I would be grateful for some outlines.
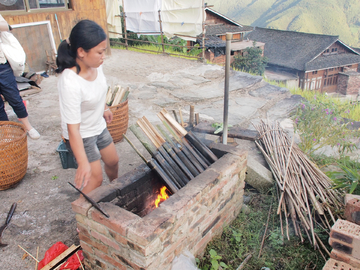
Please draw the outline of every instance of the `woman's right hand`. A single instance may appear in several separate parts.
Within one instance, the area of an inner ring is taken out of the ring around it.
[[[91,167],[88,161],[80,133],[80,124],[67,124],[68,131],[70,144],[73,153],[76,159],[78,166],[76,173],[74,182],[76,187],[80,189],[85,187],[89,183],[91,176]]]
[[[91,167],[89,162],[85,162],[82,164],[78,164],[78,167],[76,173],[74,183],[75,181],[75,186],[80,189],[84,188],[88,183],[91,177]]]

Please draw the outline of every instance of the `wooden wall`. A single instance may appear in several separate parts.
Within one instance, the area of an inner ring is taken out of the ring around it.
[[[72,27],[79,21],[83,19],[89,19],[98,23],[106,32],[108,35],[107,27],[106,8],[104,0],[70,0],[71,9],[65,10],[60,10],[50,12],[45,9],[35,11],[22,14],[16,13],[16,15],[6,14],[2,14],[4,18],[10,25],[43,21],[50,21],[56,47],[58,47],[60,43],[60,36],[55,17],[55,13],[57,16],[62,39],[66,39],[70,34]],[[26,52],[31,52],[41,54],[45,54],[45,52],[37,51],[36,43],[39,41],[35,41],[32,43],[22,44]],[[108,47],[107,54],[110,54],[110,45],[108,40]],[[34,39],[38,39],[38,37],[34,35]],[[29,62],[30,67],[33,66]]]

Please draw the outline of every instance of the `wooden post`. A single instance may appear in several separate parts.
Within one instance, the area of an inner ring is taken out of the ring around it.
[[[159,20],[160,32],[161,36],[162,52],[165,53],[164,42],[162,27],[161,13],[160,9],[158,12]]]
[[[205,60],[205,18],[206,10],[205,12],[206,4],[205,5],[204,0],[202,0],[203,14],[202,31],[202,58],[204,62]]]
[[[194,110],[194,106],[192,105],[190,105],[190,112],[189,121],[190,127],[193,127],[194,125],[195,117]]]
[[[195,119],[196,125],[198,125],[200,121],[199,114],[200,113],[196,113],[195,115]]]
[[[126,21],[126,15],[124,7],[124,0],[122,0],[122,5],[123,9],[122,13],[123,13],[124,31],[124,35],[125,43],[126,50],[128,50],[128,41],[127,36]]]

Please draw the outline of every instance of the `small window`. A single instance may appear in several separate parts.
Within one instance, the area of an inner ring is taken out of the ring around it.
[[[327,84],[327,79],[324,79],[324,86],[328,85]]]
[[[27,0],[29,1],[23,0],[0,0],[0,11],[16,11],[14,10],[23,11],[21,10],[26,11],[35,9],[52,8],[66,8],[67,6],[68,0]]]
[[[339,49],[335,48],[335,52]]]
[[[334,52],[334,48],[333,49],[332,47],[331,52]]]

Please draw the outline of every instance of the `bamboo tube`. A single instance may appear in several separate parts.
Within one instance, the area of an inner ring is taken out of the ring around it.
[[[157,127],[160,131],[165,137],[166,139],[166,143],[165,141],[164,146],[170,154],[172,150],[175,154],[184,165],[184,172],[189,174],[189,178],[191,179],[198,175],[199,173],[191,162],[180,150],[172,140],[168,134],[158,125]],[[173,158],[176,160],[178,159]]]
[[[165,141],[157,131],[145,117],[144,116],[141,120],[137,121],[137,122],[143,131],[148,137],[155,145],[156,146],[158,151],[170,166],[172,169],[172,171],[169,167],[171,173],[182,188],[189,180],[187,177],[179,167],[177,164],[165,150],[162,146],[163,145]]]
[[[204,170],[204,168],[200,162],[188,149],[184,144],[182,138],[181,140],[181,135],[175,131],[173,129],[170,124],[166,121],[164,117],[159,112],[158,116],[162,121],[164,125],[169,131],[173,136],[176,141],[180,144],[181,148],[182,149],[179,148],[184,154],[191,162],[196,168],[199,173],[203,172]]]
[[[199,156],[187,141],[184,137],[181,137],[180,139],[182,143],[183,149],[189,153],[191,153],[188,155],[191,155],[200,163],[202,167],[202,171],[206,169],[208,166],[206,162]]]
[[[193,144],[210,162],[211,163],[215,162],[217,159],[216,155],[214,155],[208,147],[197,138],[196,137],[191,131],[188,132],[180,125],[167,113],[165,109],[164,109],[159,113],[162,114],[166,121],[170,122],[169,123],[178,134],[180,134],[180,137],[183,136]]]
[[[193,127],[195,122],[194,106],[192,105],[190,105],[190,108],[189,121],[190,126]]]
[[[176,111],[174,110],[172,110],[173,116],[174,114],[174,120],[175,118],[176,122],[180,122],[179,121],[177,117]]]
[[[197,126],[200,122],[199,113],[195,113],[195,122]]]
[[[160,166],[163,170],[177,187],[180,188],[184,185],[182,180],[180,178],[175,171],[165,159],[157,150],[151,143],[147,142],[146,137],[142,135],[140,131],[138,130],[137,129],[135,125],[133,125],[129,128],[133,133],[143,145],[153,158],[158,162]]]
[[[145,158],[138,150],[133,143],[129,140],[125,134],[124,133],[124,137],[132,147],[135,151],[145,162],[150,169],[154,170],[159,177],[164,181],[167,187],[173,194],[177,192],[179,189],[172,181],[159,165],[154,159],[150,159],[148,162]]]
[[[185,123],[184,123],[182,114],[181,109],[180,107],[179,109],[179,113],[181,126],[184,127],[185,127]]]
[[[190,171],[183,162],[178,156],[175,152],[166,141],[161,147],[162,147],[175,162],[186,176],[186,178],[190,180],[194,178],[193,174]]]

